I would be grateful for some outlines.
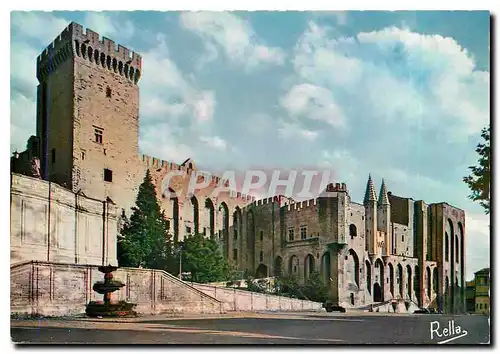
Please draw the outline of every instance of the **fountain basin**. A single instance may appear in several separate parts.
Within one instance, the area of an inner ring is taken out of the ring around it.
[[[120,289],[122,287],[126,285],[121,282],[116,280],[107,280],[103,282],[101,281],[96,282],[93,286],[93,290],[100,294],[112,293],[113,292]]]
[[[92,317],[120,317],[135,316],[138,314],[133,310],[137,304],[130,303],[123,301],[116,303],[105,303],[101,301],[91,301],[86,307],[86,311],[87,316]]]

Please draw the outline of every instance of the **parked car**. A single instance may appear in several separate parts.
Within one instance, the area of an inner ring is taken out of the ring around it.
[[[323,308],[325,308],[327,312],[331,312],[336,311],[344,313],[346,312],[346,309],[340,306],[336,305],[334,305],[332,301],[327,301],[323,303]]]
[[[435,310],[437,309],[431,308],[421,308],[415,311],[414,310],[414,314],[436,314],[441,313]]]

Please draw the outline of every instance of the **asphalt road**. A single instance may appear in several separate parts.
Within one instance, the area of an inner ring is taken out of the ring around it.
[[[356,315],[317,313],[306,314],[252,315],[243,318],[189,319],[171,319],[161,318],[137,319],[132,322],[111,322],[51,320],[35,321],[12,321],[11,326],[12,341],[27,344],[251,344],[255,345],[268,344],[344,345],[349,344],[436,344],[445,341],[444,345],[461,344],[488,344],[490,334],[488,318],[484,316],[410,315],[406,316],[388,315]],[[443,334],[443,328],[450,328],[450,324],[454,329],[450,335]],[[431,325],[434,330],[431,338]]]

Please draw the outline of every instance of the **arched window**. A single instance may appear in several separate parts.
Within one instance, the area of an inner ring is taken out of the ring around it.
[[[83,58],[85,58],[86,60],[87,56],[87,48],[85,44],[83,42],[81,46],[81,51]]]
[[[92,47],[89,46],[88,49],[88,58],[91,63],[93,60],[93,51]]]
[[[81,55],[80,50],[80,46],[78,40],[73,41],[75,42],[75,51],[78,57],[79,56]]]
[[[448,233],[445,233],[445,261],[449,261],[449,238]]]
[[[349,227],[349,233],[351,237],[352,240],[356,235],[357,237],[357,230],[355,225],[354,224],[350,224]]]

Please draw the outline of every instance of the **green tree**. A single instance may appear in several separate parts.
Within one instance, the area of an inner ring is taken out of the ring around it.
[[[488,126],[482,130],[481,138],[485,141],[478,144],[476,150],[477,154],[479,155],[478,162],[478,166],[468,166],[471,171],[471,175],[463,178],[464,181],[469,187],[472,192],[469,198],[474,201],[478,201],[485,210],[486,214],[489,214],[490,210],[490,127]]]
[[[182,271],[191,273],[193,281],[203,283],[225,281],[231,279],[233,270],[220,251],[219,246],[216,241],[205,237],[201,234],[196,234],[187,238],[182,242],[179,243],[179,247],[182,248]]]
[[[171,237],[167,230],[167,221],[157,199],[156,192],[149,170],[148,170],[145,176],[143,183],[140,185],[136,201],[136,205],[132,208],[132,214],[129,220],[125,220],[118,243],[118,261],[120,266],[138,267],[141,266],[147,268],[169,270],[173,267],[173,263],[175,259],[172,252],[172,244]]]
[[[311,301],[324,302],[329,298],[329,289],[325,284],[319,272],[314,271],[310,274],[309,278],[305,282],[302,290],[305,296]]]

